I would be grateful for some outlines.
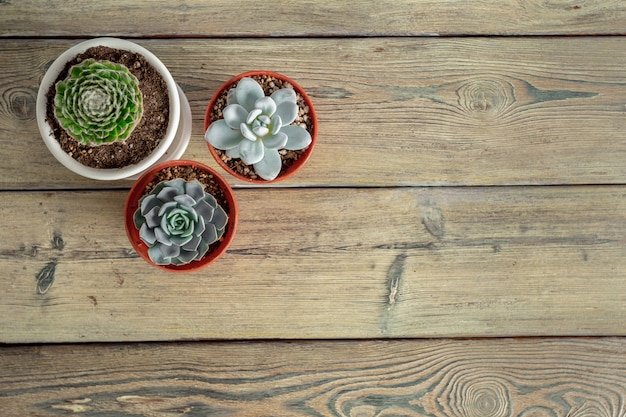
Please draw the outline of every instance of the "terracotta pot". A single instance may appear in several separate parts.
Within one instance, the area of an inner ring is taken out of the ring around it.
[[[143,172],[155,164],[163,161],[180,158],[187,147],[191,133],[191,112],[189,104],[183,92],[177,85],[164,64],[151,52],[137,44],[126,40],[115,38],[94,38],[80,43],[68,49],[57,58],[45,73],[39,88],[36,105],[37,121],[40,133],[48,149],[62,165],[74,172],[88,178],[103,180],[131,179],[136,178]],[[119,168],[113,168],[103,169],[90,167],[82,164],[70,156],[63,150],[53,134],[52,129],[46,119],[47,93],[67,63],[77,55],[92,47],[100,45],[106,46],[117,49],[130,51],[141,55],[156,69],[166,82],[170,101],[168,128],[165,136],[155,150],[139,163]]]
[[[175,160],[161,163],[151,168],[140,177],[133,185],[126,199],[124,210],[126,232],[130,242],[137,253],[150,264],[167,271],[180,272],[186,272],[195,271],[205,267],[214,262],[223,255],[231,243],[236,233],[239,212],[237,203],[232,189],[226,181],[213,169],[199,162],[187,160]],[[218,244],[201,259],[184,265],[158,265],[151,261],[148,255],[148,246],[140,239],[139,230],[135,227],[133,216],[139,205],[139,200],[144,194],[145,187],[155,178],[159,171],[172,166],[184,166],[200,169],[212,175],[214,180],[222,190],[229,206],[227,212],[228,220],[225,232]]]
[[[311,143],[291,166],[282,172],[274,180],[267,180],[260,178],[254,179],[240,174],[232,169],[222,160],[214,147],[207,142],[208,149],[219,165],[230,174],[243,181],[259,184],[263,184],[276,182],[284,180],[294,175],[309,159],[316,143],[318,128],[317,116],[312,101],[301,86],[287,76],[271,71],[250,71],[238,75],[230,79],[223,84],[213,96],[207,107],[204,120],[204,132],[206,132],[211,122],[210,120],[212,111],[218,99],[224,91],[230,88],[240,80],[245,77],[249,77],[261,75],[267,75],[290,83],[297,94],[301,96],[306,104],[309,108],[309,117],[311,121],[312,128],[310,132],[312,141]]]

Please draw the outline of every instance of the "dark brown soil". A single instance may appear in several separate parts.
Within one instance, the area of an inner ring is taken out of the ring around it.
[[[116,49],[103,46],[98,46],[89,49],[83,53],[78,55],[66,65],[47,94],[47,120],[63,150],[76,160],[84,165],[95,168],[119,168],[138,163],[153,152],[165,135],[169,120],[169,97],[165,81],[152,65],[142,56],[129,51]],[[142,118],[129,137],[123,142],[118,142],[95,146],[84,145],[69,136],[60,126],[54,115],[54,100],[56,83],[66,77],[71,67],[88,58],[93,58],[97,60],[106,60],[124,65],[138,79],[143,101],[143,114]]]
[[[252,166],[246,164],[240,159],[234,159],[227,156],[225,151],[214,148],[216,152],[222,160],[228,167],[242,176],[254,179],[259,179]],[[282,88],[294,88],[289,82],[267,75],[256,75],[251,77],[259,83],[267,96]],[[309,116],[310,110],[296,89],[297,103],[299,110],[298,116],[292,125],[299,125],[305,128],[312,136],[313,132],[312,120]],[[231,86],[223,90],[217,99],[211,114],[210,123],[223,118],[222,112],[226,106],[226,98],[229,90],[236,87],[237,83],[233,83]],[[293,151],[284,149],[279,151],[282,162],[282,167],[279,176],[283,174],[307,149]]]
[[[218,202],[230,217],[230,207],[223,190],[218,183],[214,180],[214,176],[200,169],[187,166],[172,166],[164,169],[158,172],[153,180],[147,184],[143,196],[152,191],[160,182],[172,180],[178,178],[188,181],[197,180],[203,185],[206,192],[214,196]],[[228,232],[228,224],[227,222],[223,236],[217,241],[210,245],[207,254],[211,253],[222,241]]]

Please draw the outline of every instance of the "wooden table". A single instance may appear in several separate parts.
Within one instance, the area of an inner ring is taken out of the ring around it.
[[[0,208],[4,220],[0,258],[0,416],[92,415],[97,416],[418,416],[501,417],[622,416],[626,415],[626,12],[626,3],[620,0],[397,0],[322,2],[272,0],[240,3],[227,0],[100,2],[0,0]],[[272,69],[294,78],[310,93],[320,121],[318,144],[308,165],[292,179],[273,187],[250,187],[225,174],[234,188],[242,212],[238,233],[228,252],[212,267],[197,273],[172,275],[149,266],[133,252],[123,229],[123,204],[131,181],[97,182],[76,176],[56,162],[43,143],[35,122],[35,96],[44,71],[61,52],[81,39],[106,35],[132,39],[161,57],[189,99],[193,115],[192,139],[184,157],[217,166],[204,145],[202,120],[210,96],[228,78],[251,69]],[[47,291],[38,291],[38,275],[54,277]]]

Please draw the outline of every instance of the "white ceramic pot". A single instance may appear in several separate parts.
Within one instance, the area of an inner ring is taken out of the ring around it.
[[[164,64],[151,52],[139,45],[126,40],[115,38],[94,38],[80,43],[68,49],[57,58],[46,72],[39,88],[36,106],[36,113],[39,130],[47,147],[60,163],[75,173],[89,178],[103,180],[134,179],[157,163],[180,158],[188,145],[191,132],[191,113],[189,104],[183,92],[177,85]],[[77,55],[92,47],[100,45],[122,50],[127,50],[141,55],[156,69],[166,82],[169,96],[169,117],[168,128],[165,136],[154,151],[139,163],[119,168],[100,169],[86,166],[75,160],[64,151],[54,136],[51,127],[46,121],[46,94],[66,64]]]

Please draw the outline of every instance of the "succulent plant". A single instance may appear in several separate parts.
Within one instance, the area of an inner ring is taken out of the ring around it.
[[[143,112],[142,96],[137,79],[125,66],[108,61],[97,61],[93,59],[86,59],[70,69],[67,77],[56,84],[55,107],[55,115],[60,125],[71,137],[86,145],[95,145],[126,140],[140,120]]]
[[[211,123],[205,134],[205,139],[216,148],[225,151],[230,158],[240,158],[245,164],[253,165],[255,172],[264,180],[272,180],[279,175],[282,165],[279,149],[298,150],[308,147],[312,140],[310,133],[301,126],[292,125],[298,114],[295,91],[291,88],[280,89],[266,97],[263,89],[253,78],[243,77],[235,87],[228,92],[227,105],[223,111],[224,118]]]
[[[227,214],[212,195],[205,192],[201,183],[196,180],[188,181],[179,178],[174,180],[161,182],[148,194],[144,195],[140,200],[138,209],[134,212],[134,222],[139,231],[140,238],[149,247],[148,254],[151,260],[157,265],[183,265],[202,258],[207,252],[210,244],[221,238],[224,233],[228,218]]]

